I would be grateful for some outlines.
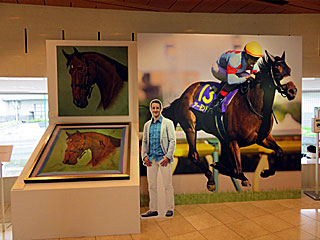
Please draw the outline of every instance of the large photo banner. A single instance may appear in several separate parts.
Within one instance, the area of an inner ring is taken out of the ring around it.
[[[139,109],[140,133],[144,124],[151,116],[148,108],[150,100],[156,98],[162,100],[164,108],[163,115],[173,121],[176,127],[177,144],[173,174],[183,174],[202,173],[206,181],[207,190],[212,191],[216,189],[214,178],[215,169],[223,175],[237,179],[241,187],[251,187],[255,190],[262,190],[264,185],[258,183],[266,179],[272,179],[279,172],[300,172],[301,121],[302,37],[289,36],[264,36],[196,34],[144,34],[138,34]],[[288,179],[286,175],[280,185],[275,181],[266,181],[267,189],[295,189],[300,188],[300,174],[297,179]],[[205,155],[212,155],[215,150],[220,156],[207,161]],[[255,175],[249,178],[245,172],[250,172]],[[199,188],[205,188],[202,184]]]

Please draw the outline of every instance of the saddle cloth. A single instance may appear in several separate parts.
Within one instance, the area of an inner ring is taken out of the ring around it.
[[[211,82],[209,82],[203,86],[199,92],[194,103],[189,107],[191,108],[204,113],[209,106],[211,102],[215,99],[217,95],[220,91],[223,85],[223,83]],[[222,102],[221,106],[222,110],[222,112],[225,112],[229,103],[238,90],[239,89],[235,89],[228,94]]]

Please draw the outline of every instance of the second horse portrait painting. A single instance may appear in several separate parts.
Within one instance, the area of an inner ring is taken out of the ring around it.
[[[54,181],[69,181],[85,179],[117,179],[128,178],[128,152],[129,142],[128,138],[129,132],[129,124],[118,124],[114,125],[106,124],[57,124],[54,129],[49,140],[36,160],[31,172],[25,182]]]

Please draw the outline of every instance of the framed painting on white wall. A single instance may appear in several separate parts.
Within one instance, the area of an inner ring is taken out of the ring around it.
[[[90,117],[99,118],[107,116],[110,121],[123,121],[124,116],[128,121],[130,116],[130,97],[132,97],[130,90],[130,86],[132,87],[135,77],[133,74],[135,70],[135,43],[126,41],[47,41],[47,63],[49,78],[48,84],[49,96],[49,107],[51,111],[51,117],[64,118],[81,117]]]

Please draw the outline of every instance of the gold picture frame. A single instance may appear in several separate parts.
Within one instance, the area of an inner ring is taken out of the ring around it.
[[[118,123],[114,124],[96,123],[90,124],[56,124],[52,132],[45,142],[41,150],[35,160],[25,179],[25,183],[48,182],[85,181],[92,180],[109,180],[130,179],[129,171],[130,127],[130,123]]]

